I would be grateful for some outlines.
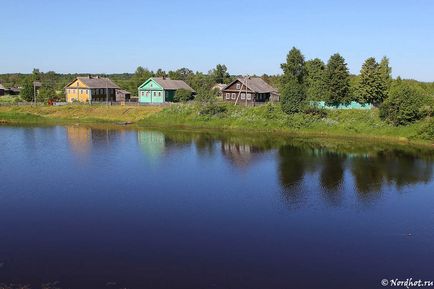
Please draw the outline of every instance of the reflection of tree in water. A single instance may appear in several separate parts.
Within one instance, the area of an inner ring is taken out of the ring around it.
[[[298,203],[303,197],[303,192],[306,190],[302,187],[305,173],[315,171],[315,168],[318,163],[316,160],[316,151],[310,147],[304,146],[286,145],[279,148],[278,154],[279,158],[279,178],[283,189],[282,193],[285,200],[290,203]]]
[[[322,167],[320,175],[320,183],[324,194],[328,201],[334,204],[338,204],[342,196],[342,186],[344,175],[344,167],[346,156],[345,154],[341,154],[328,151],[325,151],[322,156]]]
[[[382,148],[377,146],[373,149],[358,146],[356,151],[352,147],[343,150],[338,146],[330,147],[300,142],[279,147],[279,160],[278,171],[284,199],[291,203],[296,203],[305,198],[303,194],[309,190],[308,186],[304,181],[308,173],[319,172],[319,180],[324,196],[332,203],[337,204],[342,200],[345,170],[347,163],[353,176],[354,184],[360,200],[371,200],[377,198],[384,184],[392,184],[399,188],[406,185],[430,182],[433,173],[432,154],[414,153],[400,149]],[[317,180],[313,177],[308,180]]]
[[[370,197],[374,193],[378,193],[385,183],[392,184],[399,188],[408,185],[420,183],[426,183],[430,181],[432,177],[432,171],[433,167],[431,162],[420,158],[414,155],[404,151],[395,149],[390,149],[377,152],[373,155],[362,157],[355,157],[351,163],[351,168],[354,178],[356,188],[362,198]]]

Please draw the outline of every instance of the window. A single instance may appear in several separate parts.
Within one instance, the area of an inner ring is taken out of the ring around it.
[[[247,96],[247,100],[251,100],[252,98],[251,93],[248,93]]]
[[[146,91],[146,96],[149,96],[150,94],[150,92],[148,91]]]
[[[230,93],[226,93],[226,99],[230,99]]]
[[[241,99],[244,100],[245,98],[245,93],[241,93]]]
[[[158,92],[158,96],[161,96],[161,92]]]
[[[156,93],[155,90],[153,95],[156,96]]]
[[[232,93],[232,99],[236,99],[236,94],[234,93]]]
[[[141,91],[141,96],[144,96],[144,91]]]
[[[236,89],[240,89],[241,88],[240,83],[237,83],[236,85]]]

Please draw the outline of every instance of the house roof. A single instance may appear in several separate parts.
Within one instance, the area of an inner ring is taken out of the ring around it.
[[[0,89],[5,90],[5,88],[1,83],[0,85]]]
[[[42,85],[43,84],[39,81],[33,81],[33,86],[37,87],[41,87]]]
[[[273,87],[267,83],[261,78],[257,77],[248,77],[247,80],[247,86],[249,89],[258,93],[266,93],[277,92],[277,90]],[[245,78],[238,78],[226,86],[223,90],[227,89],[230,86],[234,83],[238,81],[244,84],[246,80]]]
[[[212,88],[212,89],[216,89],[223,90],[226,86],[226,84],[222,84],[219,83],[215,84]]]
[[[118,89],[120,90],[117,90],[118,93],[125,94],[130,94],[130,92],[129,91]]]
[[[108,78],[105,78],[97,76],[97,77],[88,76],[86,77],[78,77],[68,84],[66,87],[68,87],[77,79],[84,83],[88,88],[108,88],[119,89],[120,87],[113,82]]]
[[[188,84],[181,80],[173,80],[169,78],[156,77],[152,78],[152,79],[158,83],[163,89],[168,90],[172,90],[185,89],[194,92],[194,91]]]

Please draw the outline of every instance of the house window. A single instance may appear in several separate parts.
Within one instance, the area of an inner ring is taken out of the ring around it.
[[[237,83],[236,85],[236,89],[240,89],[241,88],[240,83]]]
[[[247,96],[247,100],[251,100],[252,98],[251,93],[248,93]]]
[[[226,99],[230,99],[230,93],[226,93]]]
[[[158,92],[158,96],[161,96],[161,92]]]
[[[244,100],[245,98],[245,93],[241,93],[241,99]]]
[[[149,96],[150,94],[150,92],[148,91],[146,91],[146,96]]]
[[[234,93],[232,93],[232,99],[236,99],[236,94]]]
[[[144,91],[141,91],[141,96],[144,96]]]
[[[153,95],[156,96],[156,92],[155,91]]]

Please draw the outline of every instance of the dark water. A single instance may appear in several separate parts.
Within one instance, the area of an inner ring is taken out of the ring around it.
[[[142,131],[71,126],[67,127],[27,128],[0,127],[0,284],[29,284],[34,288],[63,288],[380,288],[380,281],[385,278],[434,280],[434,155],[432,151],[384,144],[364,145],[357,141],[309,140],[201,133]]]

